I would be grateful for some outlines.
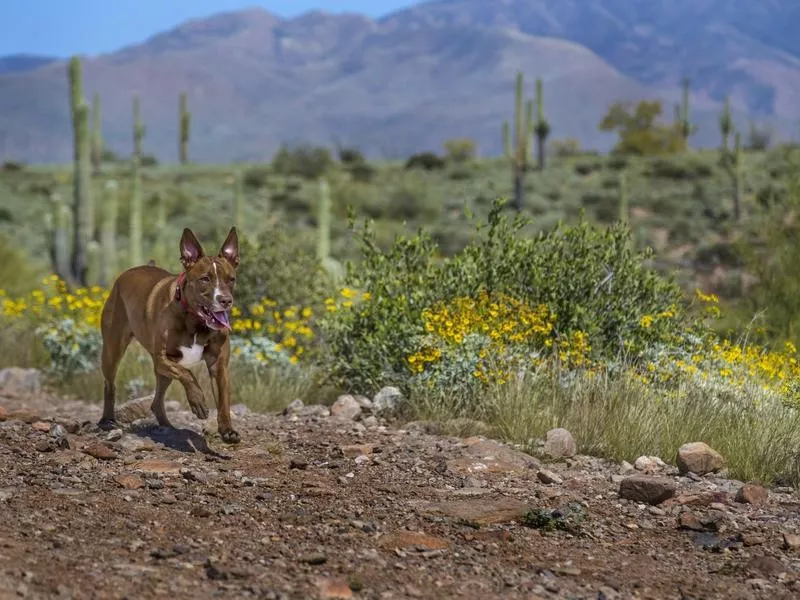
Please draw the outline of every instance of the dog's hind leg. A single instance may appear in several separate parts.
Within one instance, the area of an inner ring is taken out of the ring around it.
[[[128,321],[126,312],[116,286],[114,286],[109,297],[104,306],[101,318],[101,329],[103,344],[101,358],[101,368],[104,378],[104,396],[103,413],[98,426],[102,429],[111,429],[117,426],[115,419],[115,397],[116,389],[115,382],[118,366],[126,350],[133,338],[133,334]]]
[[[172,382],[172,378],[156,373],[156,388],[151,408],[159,425],[163,427],[173,428],[167,417],[164,402],[167,389]]]

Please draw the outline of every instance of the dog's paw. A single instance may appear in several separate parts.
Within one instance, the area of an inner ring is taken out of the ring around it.
[[[205,420],[208,416],[209,410],[205,404],[202,400],[189,401],[190,408],[193,413],[198,419]]]
[[[228,429],[230,430],[220,431],[220,436],[222,440],[226,443],[231,444],[236,444],[240,443],[241,439],[240,435],[234,429]]]
[[[98,428],[104,431],[109,431],[115,429],[119,429],[120,427],[117,422],[111,419],[101,419],[97,424]]]

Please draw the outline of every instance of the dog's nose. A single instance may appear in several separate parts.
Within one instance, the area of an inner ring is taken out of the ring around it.
[[[225,310],[229,310],[233,303],[232,297],[228,296],[220,296],[217,301],[221,307]]]

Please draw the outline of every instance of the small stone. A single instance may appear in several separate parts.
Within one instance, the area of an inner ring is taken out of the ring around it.
[[[754,533],[746,532],[740,535],[739,538],[745,547],[750,547],[762,545],[766,542],[766,538],[762,535]]]
[[[653,456],[641,456],[636,459],[633,466],[637,470],[646,473],[656,473],[666,466],[664,462],[659,457]]]
[[[294,415],[298,414],[302,411],[304,407],[304,402],[300,399],[296,399],[289,403],[283,411],[283,415],[287,416],[290,415]]]
[[[377,427],[379,424],[377,417],[373,416],[369,416],[361,421],[364,426],[369,429]]]
[[[796,534],[788,533],[783,533],[783,548],[786,550],[800,550],[800,535]]]
[[[559,485],[563,483],[563,480],[558,475],[551,471],[546,469],[542,469],[537,472],[537,476],[540,481],[545,484],[554,484]]]
[[[241,418],[247,416],[250,412],[249,408],[244,404],[239,403],[231,406],[230,410],[233,415]]]
[[[8,411],[2,406],[0,406],[0,422],[6,421],[8,418]]]
[[[31,427],[35,430],[41,432],[49,432],[50,428],[50,423],[43,421],[37,421],[33,423],[32,422]]]
[[[353,597],[353,592],[347,579],[343,577],[328,577],[319,579],[318,584],[320,594],[320,598],[326,600],[346,600]]]
[[[67,433],[75,435],[79,432],[81,428],[81,423],[78,421],[73,419],[71,420],[59,420],[59,425],[65,429]]]
[[[683,529],[695,531],[703,531],[704,527],[696,515],[691,512],[684,512],[679,515],[678,522],[679,529]]]
[[[106,440],[113,442],[117,441],[121,439],[123,435],[123,430],[116,428],[118,429],[113,429],[109,431],[106,435]]]
[[[364,396],[356,395],[355,398],[363,410],[372,410],[373,406],[372,400]]]
[[[677,455],[677,465],[681,474],[685,474],[690,472],[701,476],[710,473],[718,471],[724,467],[724,458],[716,451],[703,442],[693,442],[682,445],[679,449]]]
[[[190,516],[201,518],[206,518],[211,516],[211,511],[207,507],[203,506],[194,506],[190,511]]]
[[[140,476],[133,474],[123,474],[115,477],[114,481],[124,489],[132,490],[139,489],[145,486],[145,482]]]
[[[767,503],[769,499],[768,491],[763,486],[752,484],[746,484],[739,489],[735,497],[736,502],[757,505],[762,505]]]
[[[547,431],[546,438],[543,448],[543,453],[552,458],[565,458],[574,456],[577,452],[577,446],[575,441],[570,432],[563,428],[558,428]]]
[[[327,558],[324,554],[320,553],[314,553],[299,557],[299,562],[300,562],[312,565],[321,565],[327,563]]]
[[[163,481],[159,479],[146,479],[146,483],[149,489],[162,489],[166,486]]]
[[[393,386],[384,387],[374,396],[372,401],[373,405],[372,409],[375,414],[390,413],[396,412],[403,399],[402,394],[399,389]]]
[[[361,415],[362,407],[354,396],[350,395],[340,395],[330,408],[330,412],[331,416],[341,418],[354,420]]]
[[[47,452],[51,452],[55,450],[55,445],[52,440],[46,439],[42,439],[36,442],[35,447],[37,451],[43,453]]]
[[[83,449],[84,453],[99,460],[112,460],[117,458],[117,453],[101,442],[95,442]]]
[[[653,505],[657,505],[674,496],[676,489],[676,484],[671,480],[664,478],[645,475],[633,475],[626,478],[620,483],[619,494],[620,498]]]
[[[633,471],[635,467],[628,462],[626,461],[622,461],[619,468],[619,473],[625,475],[626,475]]]
[[[290,469],[294,469],[303,470],[307,469],[308,465],[307,461],[301,458],[292,458],[289,465]]]
[[[343,455],[348,458],[355,458],[359,456],[368,456],[372,455],[375,449],[375,444],[354,444],[352,445],[342,446],[340,449]]]
[[[150,395],[131,400],[119,406],[115,412],[115,419],[121,423],[131,423],[139,419],[147,418],[151,413],[151,407],[154,395]]]

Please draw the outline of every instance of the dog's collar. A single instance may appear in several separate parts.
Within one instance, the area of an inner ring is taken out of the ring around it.
[[[184,311],[189,312],[189,308],[188,303],[182,291],[182,286],[184,282],[186,275],[185,271],[179,275],[177,279],[177,283],[175,291],[175,301],[179,303],[184,310]]]

